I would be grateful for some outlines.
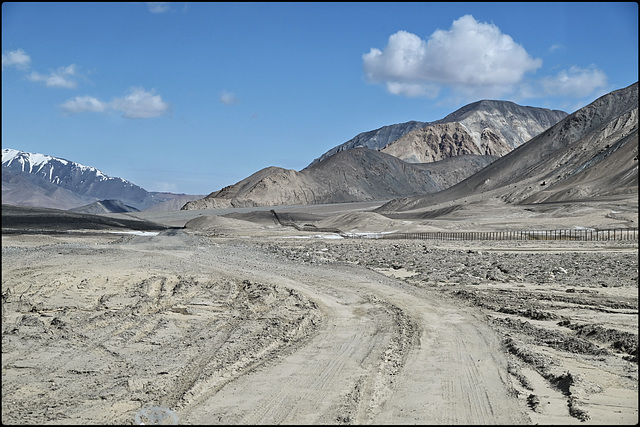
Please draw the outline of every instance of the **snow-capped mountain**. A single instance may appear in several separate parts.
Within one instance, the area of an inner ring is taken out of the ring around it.
[[[60,158],[38,153],[31,153],[8,148],[3,148],[2,153],[3,182],[2,195],[3,203],[26,204],[15,200],[18,195],[25,192],[11,188],[10,182],[30,187],[43,188],[43,197],[51,196],[54,190],[62,189],[69,199],[72,195],[79,196],[77,201],[69,201],[76,207],[99,200],[110,199],[116,199],[139,209],[144,209],[157,203],[152,194],[140,187],[128,181],[118,177],[109,177],[98,169]],[[30,205],[43,206],[36,200],[32,200]]]

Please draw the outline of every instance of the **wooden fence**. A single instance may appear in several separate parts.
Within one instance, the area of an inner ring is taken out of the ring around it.
[[[557,240],[590,241],[629,240],[638,240],[638,228],[625,228],[623,229],[584,229],[519,231],[463,232],[432,232],[410,233],[396,233],[364,235],[352,235],[347,237],[362,238],[389,239],[403,239],[444,240]]]

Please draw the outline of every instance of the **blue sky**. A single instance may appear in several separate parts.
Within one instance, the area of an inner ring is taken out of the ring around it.
[[[479,98],[508,100],[521,104],[573,112],[606,93],[638,81],[638,7],[636,3],[178,3],[2,3],[2,147],[51,155],[98,168],[107,175],[121,177],[150,190],[204,195],[236,182],[265,167],[274,166],[300,170],[331,148],[363,132],[411,120],[434,121]]]

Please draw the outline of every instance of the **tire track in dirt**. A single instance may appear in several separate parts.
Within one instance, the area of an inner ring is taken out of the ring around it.
[[[242,267],[229,258],[217,264],[229,268],[234,264],[236,274],[258,274],[263,281],[275,280],[285,286],[294,288],[318,303],[331,327],[318,331],[308,344],[294,353],[230,383],[201,405],[189,408],[182,414],[187,422],[254,423],[384,423],[393,420],[409,423],[423,422],[530,423],[515,398],[508,395],[509,385],[506,373],[506,360],[486,355],[500,352],[499,342],[490,328],[462,327],[480,321],[469,314],[458,314],[458,308],[443,300],[430,301],[433,295],[416,293],[397,281],[359,267],[336,264],[328,268],[295,265],[277,266],[269,257],[262,259],[253,253],[250,261],[241,257]],[[357,307],[365,303],[378,309],[374,316],[359,324],[354,318]],[[468,352],[485,361],[487,372],[470,362]],[[403,332],[402,319],[413,325],[414,333]],[[442,391],[446,378],[450,381],[450,394]],[[364,351],[353,343],[372,346]],[[312,384],[323,386],[321,394]],[[470,351],[461,343],[469,341]],[[497,374],[502,368],[505,375]]]
[[[448,424],[520,424],[529,422],[517,400],[509,394],[510,386],[506,368],[506,359],[502,357],[498,338],[475,314],[450,305],[448,301],[416,289],[400,286],[407,292],[399,292],[392,287],[379,287],[378,292],[385,292],[383,297],[400,308],[419,325],[420,344],[409,351],[406,364],[396,379],[397,385],[383,412],[372,420],[373,423],[384,424],[392,421],[407,424],[423,423]]]
[[[22,337],[30,339],[44,327],[64,340],[41,340],[40,360],[52,350],[69,356],[65,365],[51,372],[36,371],[60,386],[44,393],[26,422],[126,423],[140,407],[161,404],[175,410],[182,424],[237,424],[434,423],[523,423],[517,404],[507,396],[508,385],[501,375],[503,359],[486,355],[500,352],[490,329],[468,309],[458,307],[451,301],[359,266],[337,263],[321,266],[285,261],[248,244],[223,243],[223,250],[200,237],[178,233],[172,236],[132,238],[115,245],[92,259],[88,249],[61,270],[70,272],[79,268],[89,277],[81,305],[70,308],[67,294],[51,303],[66,309],[59,327],[39,326],[33,313],[22,323],[16,321],[25,309],[15,295],[7,301],[20,335],[6,338],[15,351]],[[19,404],[3,403],[3,420],[16,421],[29,403],[30,390],[19,388],[21,379],[33,381],[34,375],[23,370],[36,366],[22,354],[14,358],[8,374],[12,387],[8,397]],[[54,400],[60,409],[50,413],[45,402]],[[185,279],[185,275],[212,281]],[[19,287],[29,281],[21,277]],[[40,289],[48,284],[40,280]]]
[[[335,315],[339,312],[350,312],[349,307],[335,306],[322,307],[327,319],[331,319],[329,324],[324,323],[306,345],[289,354],[284,354],[253,372],[238,378],[224,386],[220,391],[199,405],[192,405],[180,413],[186,423],[210,422],[252,424],[310,423],[315,422],[315,417],[324,412],[319,408],[329,408],[332,402],[328,401],[338,389],[345,388],[339,383],[348,384],[345,380],[357,366],[352,361],[366,357],[366,343],[363,339],[371,333],[357,317],[348,315]],[[314,408],[309,415],[310,404]]]

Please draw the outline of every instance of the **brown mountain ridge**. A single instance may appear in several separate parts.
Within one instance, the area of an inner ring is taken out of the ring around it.
[[[468,105],[434,123],[411,122],[389,126],[362,134],[330,151],[301,171],[272,167],[265,168],[237,183],[210,194],[205,198],[187,203],[182,209],[203,209],[210,208],[334,203],[393,199],[435,193],[447,188],[468,177],[523,143],[532,135],[536,135],[566,116],[565,112],[533,107],[523,107],[511,102],[483,100]],[[380,147],[382,141],[398,136],[378,150],[367,147]]]
[[[558,123],[480,171],[451,187],[433,194],[415,197],[396,199],[379,208],[377,212],[390,214],[403,212],[418,215],[425,214],[435,206],[459,203],[463,198],[467,201],[495,199],[512,204],[539,204],[545,202],[563,202],[612,197],[630,198],[636,200],[638,195],[638,82],[629,87],[611,92],[565,118]]]

